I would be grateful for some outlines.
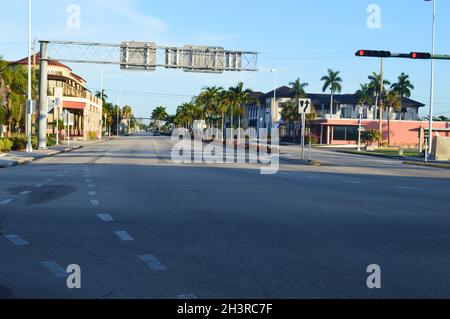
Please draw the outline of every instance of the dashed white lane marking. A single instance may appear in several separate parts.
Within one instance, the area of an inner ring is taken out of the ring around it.
[[[44,181],[47,183],[50,183],[54,181],[55,180],[51,178]]]
[[[312,179],[321,179],[321,177],[315,176],[307,176],[307,178]]]
[[[361,182],[359,181],[345,180],[344,183],[353,184],[361,184]]]
[[[13,199],[6,199],[2,201],[0,201],[0,205],[7,205],[13,202],[15,200]]]
[[[58,174],[58,175],[55,176],[57,177],[62,177],[63,175],[62,174]]]
[[[126,231],[116,231],[115,234],[123,241],[134,241],[134,238],[129,235]]]
[[[151,255],[141,255],[137,257],[142,260],[145,264],[146,263],[149,268],[154,271],[163,271],[167,270],[167,267],[160,262],[155,256]]]
[[[91,179],[87,179],[84,181],[88,184],[92,183],[94,181]]]
[[[100,204],[98,200],[90,200],[91,205],[94,206],[99,206]]]
[[[97,215],[102,221],[107,222],[113,222],[114,220],[111,215],[107,214],[99,214]]]
[[[94,185],[92,184],[87,184],[87,187],[90,188],[94,188]]]
[[[178,295],[177,298],[179,300],[194,300],[199,299],[193,294],[180,294],[182,295]]]
[[[29,242],[20,237],[21,236],[15,235],[7,235],[6,238],[11,241],[14,245],[19,246],[24,246],[29,245]]]
[[[40,188],[44,185],[42,184],[38,184],[33,187],[37,188]]]
[[[20,195],[22,196],[30,194],[32,192],[30,191],[24,191],[19,194]]]
[[[41,265],[56,276],[60,278],[66,278],[68,275],[65,269],[63,268],[58,264],[54,261],[44,261],[39,263],[41,264]]]
[[[89,191],[88,194],[88,196],[96,196],[96,192],[94,191]]]
[[[414,187],[398,186],[393,187],[397,189],[408,190],[420,190],[420,188]]]

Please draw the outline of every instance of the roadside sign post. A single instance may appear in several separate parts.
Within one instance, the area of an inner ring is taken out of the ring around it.
[[[299,114],[301,114],[301,159],[305,161],[305,148],[306,128],[306,114],[310,114],[311,113],[311,109],[312,103],[311,99],[299,99],[298,103],[299,107]]]
[[[361,106],[358,110],[359,118],[358,138],[358,152],[361,152],[361,146],[362,128],[362,120],[363,110]]]

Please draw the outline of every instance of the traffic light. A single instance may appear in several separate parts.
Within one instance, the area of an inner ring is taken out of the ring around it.
[[[410,55],[411,58],[414,59],[431,59],[432,57],[433,56],[429,53],[417,52],[411,52]]]
[[[390,58],[391,56],[391,52],[389,51],[384,51],[366,50],[358,50],[355,55],[361,57],[373,57]]]

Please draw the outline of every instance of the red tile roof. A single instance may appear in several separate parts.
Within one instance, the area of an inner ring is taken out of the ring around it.
[[[54,66],[62,67],[72,71],[72,69],[66,65],[54,60],[49,60],[48,63],[49,65]],[[11,63],[11,64],[16,65],[27,65],[28,63],[28,57],[22,59]],[[39,63],[40,57],[40,53],[36,53],[35,55],[35,59],[36,63]]]

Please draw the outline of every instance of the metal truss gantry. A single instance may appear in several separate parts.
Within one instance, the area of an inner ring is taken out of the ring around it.
[[[96,43],[92,42],[48,41],[40,41],[40,68],[39,91],[39,108],[38,127],[39,149],[46,149],[47,113],[48,61],[55,61],[69,63],[78,63],[112,65],[117,65],[124,70],[133,70],[154,71],[158,68],[173,69],[180,69],[186,72],[217,73],[230,72],[257,71],[258,52],[250,51],[232,51],[219,47],[187,45],[182,47],[158,46],[152,42],[123,42],[119,44]]]

